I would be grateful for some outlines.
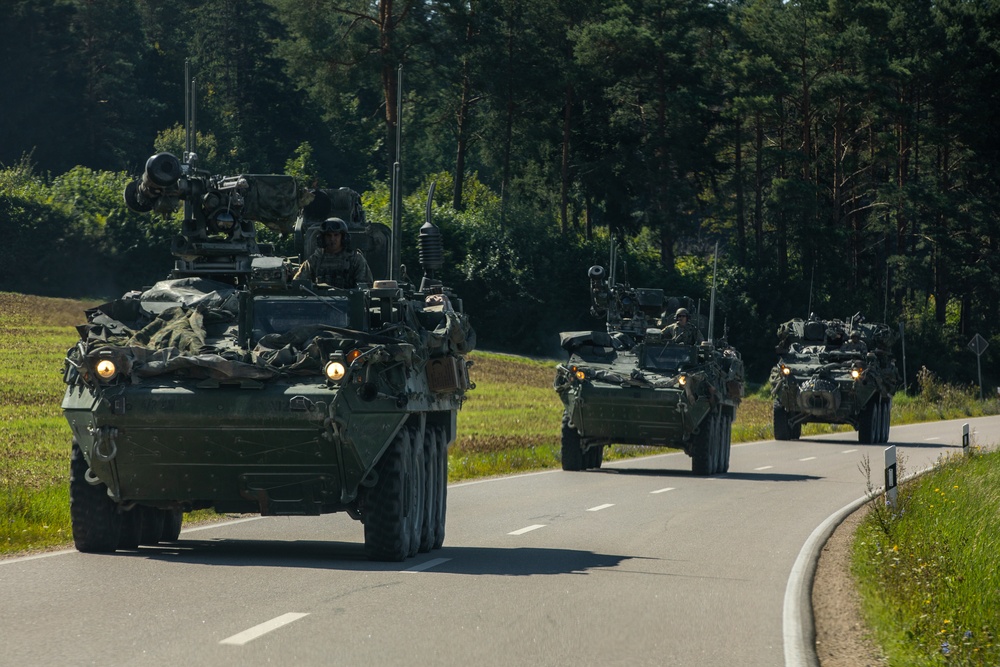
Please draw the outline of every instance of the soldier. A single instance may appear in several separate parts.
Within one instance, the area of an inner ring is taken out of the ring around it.
[[[319,227],[319,247],[299,268],[292,279],[308,278],[315,283],[322,283],[341,288],[354,288],[360,283],[372,284],[373,280],[371,270],[360,251],[352,251],[347,224],[341,218],[331,218],[324,221]]]
[[[841,347],[841,351],[846,351],[866,353],[867,351],[867,345],[861,340],[859,332],[856,330],[850,333],[849,341]]]
[[[662,329],[661,333],[675,343],[693,345],[701,343],[704,339],[700,331],[696,325],[689,322],[689,314],[686,308],[679,308],[676,312],[674,317],[676,321],[672,324]]]

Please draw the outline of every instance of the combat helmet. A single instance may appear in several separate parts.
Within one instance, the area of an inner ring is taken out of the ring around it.
[[[321,239],[322,235],[328,233],[341,233],[342,237],[342,248],[345,252],[351,249],[351,236],[347,224],[343,219],[337,217],[333,217],[325,220],[319,225],[317,234],[320,247],[323,245]]]

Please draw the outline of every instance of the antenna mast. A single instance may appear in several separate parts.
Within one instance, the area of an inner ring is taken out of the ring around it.
[[[391,204],[392,214],[392,247],[390,267],[390,279],[398,281],[401,277],[401,218],[402,214],[401,153],[402,91],[402,66],[400,64],[397,75],[397,87],[396,140],[396,154],[393,169],[391,194],[392,200]]]

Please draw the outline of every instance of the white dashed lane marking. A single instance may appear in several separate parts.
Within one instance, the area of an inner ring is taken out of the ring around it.
[[[539,529],[546,526],[543,524],[535,524],[521,529],[510,532],[508,535],[520,535]]]
[[[810,457],[801,458],[798,460],[804,462],[806,461],[815,460],[816,458],[817,457],[814,456]]]
[[[766,466],[758,467],[753,470],[757,471],[761,471],[773,468],[773,466],[769,465]]]
[[[850,449],[840,452],[844,454],[857,452],[859,450],[855,449]]]
[[[241,646],[263,635],[309,615],[306,613],[287,613],[273,619],[227,638],[220,641],[220,644],[236,645]]]
[[[652,494],[657,494],[667,492],[675,489],[675,487],[668,487],[660,489],[649,492]]]
[[[596,506],[588,509],[587,511],[590,512],[594,512],[609,508],[614,506],[614,504],[601,504],[603,505]]]
[[[442,564],[450,560],[449,558],[437,558],[414,566],[405,570],[402,570],[403,573],[411,573],[424,571]]]
[[[924,438],[925,441],[930,441],[939,440],[942,438],[938,437],[927,437],[929,438]]]

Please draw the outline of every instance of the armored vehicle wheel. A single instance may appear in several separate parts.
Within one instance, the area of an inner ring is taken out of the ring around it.
[[[121,528],[117,548],[123,550],[133,550],[137,549],[140,543],[143,529],[143,517],[139,507],[136,507],[131,510],[121,513]]]
[[[784,408],[778,404],[774,404],[773,411],[774,434],[775,440],[782,441],[795,440],[799,438],[801,434],[801,424],[797,424],[793,427],[790,423],[790,413]]]
[[[439,426],[432,430],[435,436],[439,476],[437,483],[437,507],[433,548],[438,549],[442,547],[445,539],[445,522],[447,510],[448,459],[447,448],[448,444],[445,430]]]
[[[860,414],[858,425],[858,441],[862,444],[872,444],[876,443],[878,434],[877,411],[877,399],[872,399],[863,409]]]
[[[692,472],[697,475],[710,475],[718,473],[722,454],[722,412],[720,408],[715,408],[710,411],[703,421],[695,438],[692,454]]]
[[[584,469],[584,454],[581,446],[580,435],[576,430],[569,426],[569,416],[564,412],[562,424],[561,455],[562,469],[565,471],[579,471]]]
[[[437,498],[438,494],[437,490],[439,471],[437,455],[436,436],[433,427],[428,427],[424,430],[422,441],[424,472],[424,486],[423,519],[418,552],[424,553],[430,551],[433,547],[436,526],[438,505]]]
[[[141,532],[139,545],[157,545],[161,539],[164,528],[165,517],[164,512],[156,508],[145,506],[135,507],[133,513],[137,511],[141,513]]]
[[[163,528],[160,539],[161,542],[175,542],[179,537],[183,521],[183,511],[179,509],[166,509],[161,511],[164,516]]]
[[[889,442],[889,435],[891,420],[891,410],[892,400],[891,396],[884,399],[881,404],[883,412],[881,436],[880,442],[885,443]]]
[[[734,417],[732,409],[724,409],[722,412],[722,418],[720,448],[720,458],[718,468],[719,473],[728,473],[731,449],[731,433]]]
[[[601,466],[603,461],[604,445],[593,445],[583,454],[584,468],[589,469],[599,469]]]
[[[409,500],[408,494],[410,490],[408,480],[413,459],[408,428],[402,428],[386,451],[378,465],[378,479],[375,485],[364,493],[364,519],[365,551],[369,559],[383,561],[402,561],[409,555],[412,532],[411,523],[407,505]]]
[[[420,550],[425,515],[426,481],[424,463],[424,454],[423,433],[418,433],[416,429],[410,428],[411,456],[412,463],[408,480],[408,489],[409,496],[408,511],[411,529],[411,538],[408,556],[415,556]]]
[[[107,488],[105,484],[92,485],[86,481],[85,476],[89,467],[75,438],[72,445],[70,479],[70,503],[72,531],[75,546],[79,551],[87,553],[113,552],[117,548],[121,526],[121,516],[117,511],[116,504],[107,496]]]

